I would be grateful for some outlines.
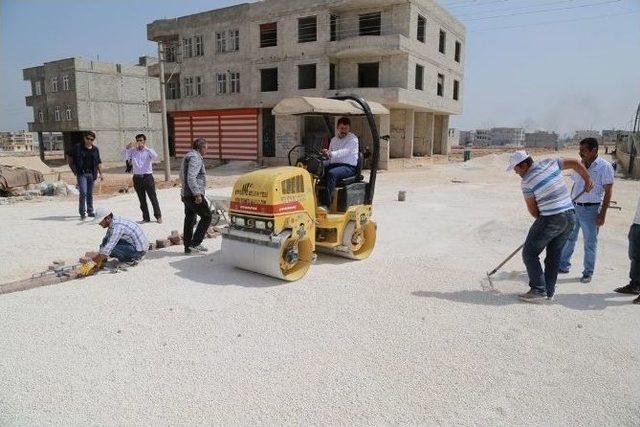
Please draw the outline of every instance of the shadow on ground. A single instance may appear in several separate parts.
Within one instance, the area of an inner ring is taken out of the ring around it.
[[[275,279],[267,276],[235,268],[222,262],[220,250],[213,253],[205,255],[193,255],[187,256],[177,253],[168,256],[182,255],[182,259],[168,263],[170,266],[178,270],[175,274],[180,277],[189,280],[209,285],[218,285],[225,286],[232,285],[246,287],[270,287],[284,285],[288,283],[284,281]]]
[[[435,298],[460,303],[493,306],[505,306],[515,304],[526,304],[518,299],[518,294],[510,294],[504,293],[494,290],[489,291],[477,290],[470,290],[468,291],[440,292],[430,291],[415,291],[411,294],[418,297]],[[622,298],[622,295],[616,293],[598,294],[577,294],[556,294],[554,305],[560,305],[573,310],[602,310],[609,307],[621,306],[630,304],[628,298]]]
[[[30,218],[30,220],[35,221],[55,221],[66,222],[75,221],[79,223],[77,224],[82,224],[83,222],[78,215],[69,216],[65,215],[60,215],[62,216],[50,216],[34,218]]]

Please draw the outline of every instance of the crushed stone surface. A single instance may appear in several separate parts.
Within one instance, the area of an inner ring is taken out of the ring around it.
[[[290,284],[223,265],[219,255],[220,239],[207,240],[208,255],[184,256],[179,246],[152,252],[139,266],[117,274],[101,274],[85,279],[0,296],[0,425],[153,424],[291,424],[636,425],[640,424],[640,310],[612,289],[628,282],[627,233],[640,189],[639,182],[617,180],[613,195],[624,211],[611,210],[600,235],[598,262],[592,284],[580,284],[581,249],[574,255],[574,271],[560,278],[556,303],[545,307],[520,303],[516,295],[527,290],[527,279],[520,256],[514,257],[487,285],[485,276],[523,241],[532,219],[527,214],[516,175],[504,173],[506,155],[477,158],[470,162],[380,173],[373,212],[379,227],[375,251],[368,260],[357,262],[320,254],[305,278]],[[75,200],[0,205],[0,283],[22,279],[59,258],[72,260],[98,246],[104,230],[77,219]],[[142,225],[152,241],[182,227],[183,211],[176,188],[158,192],[165,223]],[[102,200],[119,214],[135,219],[140,216],[135,193]],[[397,202],[398,190],[407,190],[407,201]],[[219,188],[210,194],[229,195],[230,188]]]

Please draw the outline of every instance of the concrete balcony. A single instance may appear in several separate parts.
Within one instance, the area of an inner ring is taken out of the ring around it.
[[[327,54],[332,57],[339,58],[350,58],[374,56],[386,56],[395,55],[408,52],[409,48],[409,40],[405,37],[399,34],[390,34],[392,35],[370,36],[355,36],[329,43],[327,50]]]
[[[31,132],[36,132],[37,130],[34,122],[28,122],[28,131]]]
[[[149,77],[160,77],[160,65],[157,63],[148,66],[147,68]],[[165,72],[165,76],[168,77],[175,68],[176,63],[172,62],[168,62],[164,64]],[[173,74],[176,76],[181,72],[179,66]]]
[[[179,29],[177,17],[172,19],[167,19],[157,20],[147,25],[147,39],[151,41],[159,41],[178,40],[178,33],[177,29]]]

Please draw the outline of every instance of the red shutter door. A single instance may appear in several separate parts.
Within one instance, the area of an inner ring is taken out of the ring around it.
[[[216,110],[181,112],[172,113],[174,120],[176,157],[184,156],[189,149],[192,141],[200,137],[206,139],[208,148],[206,158],[225,160],[258,160],[258,109],[240,109],[238,110]]]
[[[189,115],[179,116],[175,115],[174,118],[174,132],[175,154],[178,157],[183,157],[191,148],[191,119]]]
[[[258,156],[258,109],[246,109],[244,110],[228,110],[220,114],[221,130],[221,158],[224,160],[257,160]]]

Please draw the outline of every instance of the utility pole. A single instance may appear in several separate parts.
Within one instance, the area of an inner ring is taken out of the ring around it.
[[[168,135],[167,115],[165,77],[164,71],[165,49],[163,42],[159,40],[158,45],[158,54],[160,78],[160,93],[161,97],[162,123],[163,149],[163,154],[165,170],[165,181],[170,181],[170,157]]]

